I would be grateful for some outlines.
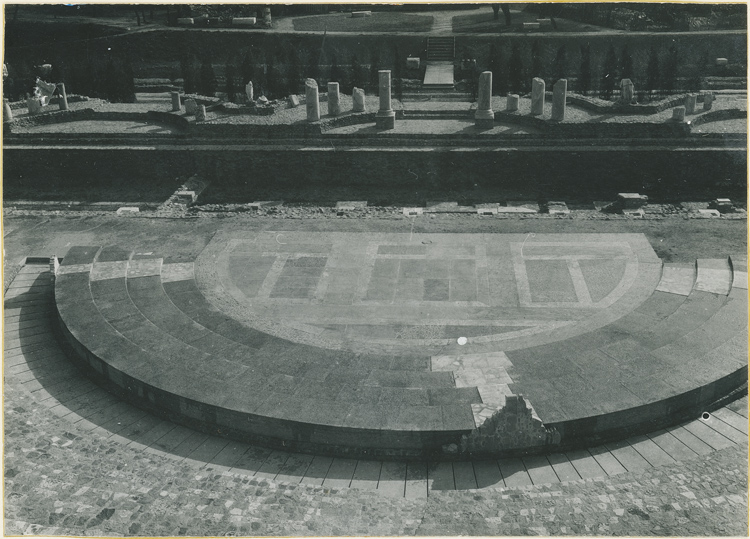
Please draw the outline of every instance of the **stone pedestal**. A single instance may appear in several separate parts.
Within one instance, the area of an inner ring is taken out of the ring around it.
[[[3,122],[6,123],[12,121],[13,117],[12,111],[10,107],[9,103],[7,99],[3,99],[4,108],[3,117]]]
[[[680,122],[684,122],[686,110],[684,106],[678,106],[673,109],[673,115],[672,120]]]
[[[202,105],[197,106],[195,117],[196,115],[196,121],[205,121],[206,119],[206,106]]]
[[[353,105],[352,112],[365,112],[366,108],[365,101],[365,93],[364,89],[354,87],[352,93]]]
[[[514,112],[518,111],[519,107],[519,96],[516,94],[508,94],[506,102],[506,112]]]
[[[545,83],[543,79],[536,77],[532,79],[531,108],[531,115],[542,115],[544,111],[545,99]]]
[[[626,104],[632,104],[634,97],[634,85],[631,79],[622,79],[620,85],[621,94],[620,99],[621,103]]]
[[[40,113],[42,109],[42,104],[38,98],[29,98],[25,101],[27,101],[27,106],[29,115],[34,115]]]
[[[694,114],[696,106],[697,100],[697,94],[691,94],[685,97],[685,108],[686,114]]]
[[[554,84],[553,91],[553,97],[551,119],[555,121],[563,121],[565,117],[567,90],[567,79],[560,79]]]
[[[329,82],[327,85],[328,93],[327,97],[328,101],[328,114],[331,116],[338,116],[340,113],[340,103],[339,82]]]
[[[175,112],[181,111],[182,106],[181,99],[180,95],[178,91],[171,92],[172,111]]]
[[[728,59],[726,58],[716,58],[715,61],[715,65],[718,66],[724,66],[728,65]]]
[[[311,122],[320,120],[319,94],[317,80],[309,78],[305,80],[306,103],[307,120]]]
[[[68,110],[69,108],[67,99],[67,95],[64,83],[58,83],[57,85],[60,93],[59,98],[59,110]]]
[[[380,105],[379,110],[376,115],[376,128],[381,129],[395,129],[395,113],[392,109],[391,100],[391,70],[379,70],[379,95]]]
[[[272,25],[272,21],[271,10],[269,7],[265,7],[263,11],[264,23],[268,26],[270,27]]]
[[[298,95],[293,94],[288,96],[288,103],[290,107],[295,108],[300,105]]]
[[[407,65],[407,69],[419,69],[420,67],[420,58],[418,57],[409,57],[406,59]]]
[[[715,98],[714,94],[706,94],[704,97],[703,106],[703,110],[706,111],[711,110],[712,106],[712,104]]]
[[[197,108],[197,104],[195,100],[193,99],[186,99],[184,104],[185,106],[185,111],[187,115],[195,115],[196,113]]]
[[[245,91],[248,102],[253,102],[254,98],[253,84],[250,80],[245,87]]]
[[[492,71],[485,71],[480,74],[478,88],[478,98],[477,109],[475,115],[475,124],[477,128],[488,129],[494,127],[494,113],[491,104],[492,78]]]

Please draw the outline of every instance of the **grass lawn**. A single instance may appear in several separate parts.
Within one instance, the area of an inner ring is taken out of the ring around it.
[[[293,24],[296,31],[322,31],[326,29],[335,32],[425,32],[431,29],[433,22],[433,16],[387,12],[374,12],[370,17],[352,18],[350,13],[343,13],[295,18]]]
[[[452,20],[452,31],[458,33],[502,33],[517,32],[522,30],[522,22],[535,22],[538,17],[537,13],[511,11],[512,21],[510,26],[506,26],[504,17],[501,11],[498,21],[494,19],[494,15],[488,4],[487,9],[478,10],[479,12],[463,15],[454,16]],[[557,32],[593,32],[603,30],[597,26],[581,23],[560,18],[556,18]]]

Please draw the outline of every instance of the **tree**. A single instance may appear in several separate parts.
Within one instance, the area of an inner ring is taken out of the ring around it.
[[[629,51],[626,43],[622,50],[620,62],[620,77],[623,79],[634,79],[633,64],[633,60],[632,56]]]
[[[361,89],[364,88],[366,82],[365,73],[363,68],[361,64],[360,64],[356,55],[353,55],[351,59],[351,83],[347,89],[347,93],[351,94],[353,92],[353,88],[356,87]]]
[[[500,5],[505,18],[505,25],[510,27],[511,23],[511,15],[510,8],[509,4],[504,4]]]
[[[288,89],[290,94],[297,94],[300,90],[302,75],[302,68],[299,54],[296,48],[292,47],[289,53],[289,62],[287,75]]]
[[[256,64],[254,56],[252,50],[248,48],[248,50],[244,57],[240,68],[241,74],[241,78],[243,87],[247,85],[247,83],[255,79],[256,71]]]
[[[394,46],[393,53],[393,69],[392,73],[394,88],[394,92],[397,98],[400,102],[403,98],[403,83],[404,61],[400,53],[398,46]]]
[[[331,56],[331,61],[330,74],[328,80],[332,82],[337,82],[341,83],[343,76],[343,72],[340,66],[338,64],[337,57],[335,54]]]
[[[678,52],[675,46],[671,46],[669,50],[663,70],[663,80],[662,85],[663,89],[669,92],[673,91],[675,88],[677,76],[678,64]]]
[[[503,68],[504,60],[504,55],[501,45],[495,45],[494,43],[490,45],[489,60],[489,70],[493,73],[492,82],[492,91],[493,95],[502,95],[506,93],[508,85],[508,77],[506,69]]]
[[[212,63],[209,58],[206,57],[203,62],[200,69],[200,79],[199,94],[206,96],[214,96],[217,88],[217,81]]]
[[[646,73],[646,90],[650,93],[654,90],[658,90],[659,83],[660,71],[659,56],[656,49],[653,45],[650,50]]]
[[[376,88],[378,87],[379,83],[380,57],[379,49],[375,48],[372,53],[370,63],[370,83],[371,87]]]
[[[305,68],[305,77],[315,79],[316,81],[320,78],[320,74],[319,55],[317,51],[311,49],[308,54],[308,60],[307,64]]]
[[[121,98],[124,103],[136,103],[135,86],[135,79],[131,61],[129,55],[126,54],[121,71],[123,75],[121,88],[122,92]]]
[[[531,54],[531,78],[538,77],[543,78],[542,55],[543,53],[539,41],[535,40],[532,45]]]
[[[193,55],[185,51],[184,51],[180,59],[181,74],[184,82],[184,87],[185,93],[192,94],[197,92],[198,81],[197,80],[197,74],[195,68],[195,59]]]
[[[567,77],[568,69],[568,63],[566,47],[563,43],[559,48],[553,63],[553,83],[558,80],[563,79]]]
[[[492,8],[494,16],[494,20],[499,20],[499,14],[501,6],[500,4],[492,4]]]
[[[278,69],[275,65],[275,55],[270,52],[267,58],[266,75],[266,83],[263,87],[264,93],[269,99],[273,99],[281,97],[285,93],[284,82],[282,77]]]
[[[591,71],[590,44],[581,45],[581,62],[578,80],[578,89],[581,94],[586,95],[591,88],[591,81],[592,83]]]
[[[234,63],[230,60],[228,60],[225,67],[225,76],[226,82],[225,87],[225,91],[227,95],[227,99],[231,102],[235,102],[236,96],[236,88],[235,84],[236,70]]]
[[[615,51],[613,46],[610,46],[605,58],[602,70],[602,73],[600,89],[600,96],[602,99],[609,100],[613,93],[617,79],[617,65],[618,63]]]
[[[508,72],[509,84],[511,92],[516,93],[520,92],[522,87],[523,72],[523,68],[519,45],[514,43],[508,65]]]

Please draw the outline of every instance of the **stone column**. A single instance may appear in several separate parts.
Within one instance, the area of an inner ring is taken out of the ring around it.
[[[508,94],[506,102],[506,112],[513,112],[518,111],[519,105],[519,96],[516,94]]]
[[[395,113],[392,109],[391,100],[391,70],[379,70],[379,91],[380,107],[376,117],[376,128],[381,129],[395,129]]]
[[[184,104],[185,106],[185,111],[187,115],[194,115],[196,114],[197,106],[197,102],[193,99],[186,99]]]
[[[180,95],[178,91],[171,92],[172,111],[174,112],[181,111],[182,106],[181,99]]]
[[[340,105],[339,82],[329,82],[327,86],[328,92],[328,114],[331,116],[336,116],[340,114]]]
[[[319,94],[317,80],[310,78],[305,80],[306,104],[307,120],[311,122],[320,120]]]
[[[206,109],[205,105],[199,105],[196,110],[195,117],[196,117],[196,121],[205,121],[206,119]]]
[[[263,11],[264,21],[264,23],[270,27],[272,24],[272,20],[271,11],[270,7],[265,7]]]
[[[703,106],[703,110],[706,111],[711,110],[712,106],[712,104],[715,98],[714,94],[705,94],[704,97]]]
[[[365,93],[364,89],[354,87],[352,92],[353,104],[352,112],[365,112],[366,108],[365,103]]]
[[[6,123],[12,121],[13,117],[12,111],[10,107],[8,99],[4,99],[3,102],[4,103],[3,122]]]
[[[492,71],[485,71],[480,74],[478,88],[478,98],[477,109],[475,113],[475,123],[476,127],[484,129],[491,129],[494,125],[494,114],[491,103],[492,85]]]
[[[694,114],[696,106],[697,98],[697,94],[689,94],[685,99],[685,108],[686,114]]]
[[[58,83],[58,87],[60,92],[59,99],[59,110],[69,110],[66,91],[64,83]]]
[[[673,109],[673,115],[672,120],[680,122],[684,122],[686,109],[684,106],[678,106]]]
[[[563,121],[565,117],[566,105],[567,83],[567,79],[560,79],[553,85],[553,97],[551,119],[555,121]]]
[[[252,81],[248,81],[247,85],[245,87],[245,91],[248,103],[249,102],[253,102],[254,98],[254,90]]]
[[[29,115],[34,115],[40,113],[42,109],[42,106],[38,98],[27,98],[27,106]]]
[[[542,115],[544,111],[545,99],[545,83],[543,79],[536,77],[532,79],[531,112],[532,115]]]
[[[631,79],[622,79],[620,85],[621,95],[620,99],[623,104],[631,104],[633,100],[634,96],[634,86]]]

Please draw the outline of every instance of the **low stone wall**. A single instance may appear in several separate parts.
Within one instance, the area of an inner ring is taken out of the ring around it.
[[[736,119],[747,119],[747,112],[739,109],[724,109],[722,110],[718,110],[706,112],[691,119],[691,126],[693,127],[712,122]]]
[[[617,102],[608,101],[594,97],[586,96],[574,93],[567,93],[566,103],[578,106],[581,108],[601,113],[635,114],[640,115],[649,115],[658,113],[670,108],[684,104],[685,98],[691,94],[685,93],[672,96],[653,103],[643,104],[625,104]],[[702,103],[705,93],[698,92],[698,101]]]

